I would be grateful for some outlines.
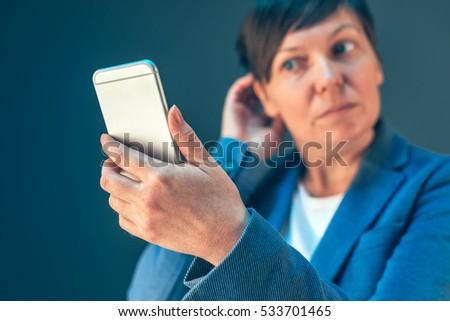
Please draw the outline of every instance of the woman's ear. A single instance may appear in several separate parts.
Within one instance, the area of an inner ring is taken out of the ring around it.
[[[275,118],[278,114],[278,111],[276,107],[272,105],[267,92],[263,84],[259,81],[255,80],[253,84],[253,89],[255,93],[255,94],[261,103],[263,108],[266,115],[271,118]]]

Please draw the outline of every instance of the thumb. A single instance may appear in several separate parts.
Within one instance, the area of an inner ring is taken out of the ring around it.
[[[186,122],[177,106],[173,105],[168,114],[168,123],[171,134],[181,153],[185,158],[188,163],[197,167],[202,167],[217,164],[207,151],[191,127]]]

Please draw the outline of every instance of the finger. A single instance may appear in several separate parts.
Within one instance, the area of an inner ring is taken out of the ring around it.
[[[112,209],[119,215],[131,222],[136,226],[138,226],[139,218],[137,214],[136,210],[133,204],[113,195],[110,195],[109,200],[109,204]]]
[[[108,201],[109,202],[109,206],[117,213],[123,215],[123,213],[127,213],[130,209],[131,207],[130,203],[119,198],[111,194]]]
[[[138,182],[142,182],[138,178],[128,172],[127,172],[123,170],[118,166],[109,158],[103,162],[102,166],[110,168],[114,170],[118,173],[131,179],[134,181]]]
[[[103,161],[101,165],[103,171],[103,167],[106,167],[117,172],[120,172],[121,169],[113,162],[111,158],[107,158],[107,159]]]
[[[135,176],[131,174],[130,173],[123,170],[120,170],[120,174],[129,178],[134,181],[139,182],[141,182],[141,180]]]
[[[210,154],[206,150],[200,140],[192,129],[185,121],[181,114],[180,110],[175,105],[169,110],[168,118],[169,128],[174,139],[178,146],[180,151],[183,155],[189,164],[199,167],[213,167],[217,164]]]
[[[103,134],[101,137],[102,148],[105,154],[109,156],[112,161],[118,166],[127,172],[138,178],[139,180],[144,181],[148,174],[148,171],[153,170],[152,166],[150,166],[149,158],[150,157],[146,155],[133,148],[131,148],[116,140],[109,135]]]
[[[120,227],[124,230],[133,235],[137,237],[140,237],[139,229],[137,225],[123,215],[119,214],[118,217],[118,222]]]
[[[119,173],[120,168],[109,166],[102,166],[102,175],[100,180],[100,184],[103,190],[122,199],[126,201],[133,201],[138,193],[139,191],[140,183],[133,180]],[[108,160],[103,164],[106,165],[112,163],[112,160]]]
[[[240,98],[246,98],[250,95],[254,95],[253,90],[253,88],[254,78],[252,74],[248,74],[243,77],[239,78],[232,87],[232,91],[234,91],[236,96]]]
[[[109,158],[103,162],[102,166],[108,167],[112,169],[113,169],[120,174],[129,178],[137,182],[141,182],[141,180],[136,177],[128,172],[127,172],[124,170],[123,170],[118,166]]]
[[[235,86],[238,88],[246,88],[251,87],[254,81],[254,77],[253,74],[249,73],[247,73],[247,74],[239,78],[238,79],[235,83]]]
[[[137,236],[136,233],[140,230],[138,226],[133,222],[133,217],[132,213],[133,213],[132,205],[129,203],[120,199],[120,198],[111,195],[109,199],[109,204],[112,209],[118,214],[119,220],[119,224],[121,228],[129,232],[129,233]]]

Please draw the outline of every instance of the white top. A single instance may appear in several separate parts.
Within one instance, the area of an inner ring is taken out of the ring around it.
[[[306,259],[310,260],[316,248],[324,234],[331,220],[344,197],[344,193],[325,197],[314,197],[309,195],[302,183],[299,183],[297,188],[293,195],[292,206],[285,238],[288,243],[302,254]]]

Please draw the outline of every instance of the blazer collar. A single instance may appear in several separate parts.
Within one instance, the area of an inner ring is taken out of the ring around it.
[[[366,151],[363,162],[369,162],[379,167],[389,169],[399,169],[408,162],[409,158],[408,149],[409,151],[409,144],[407,140],[397,132],[387,123],[384,120],[380,119],[375,126],[375,130],[376,134],[374,140]]]

